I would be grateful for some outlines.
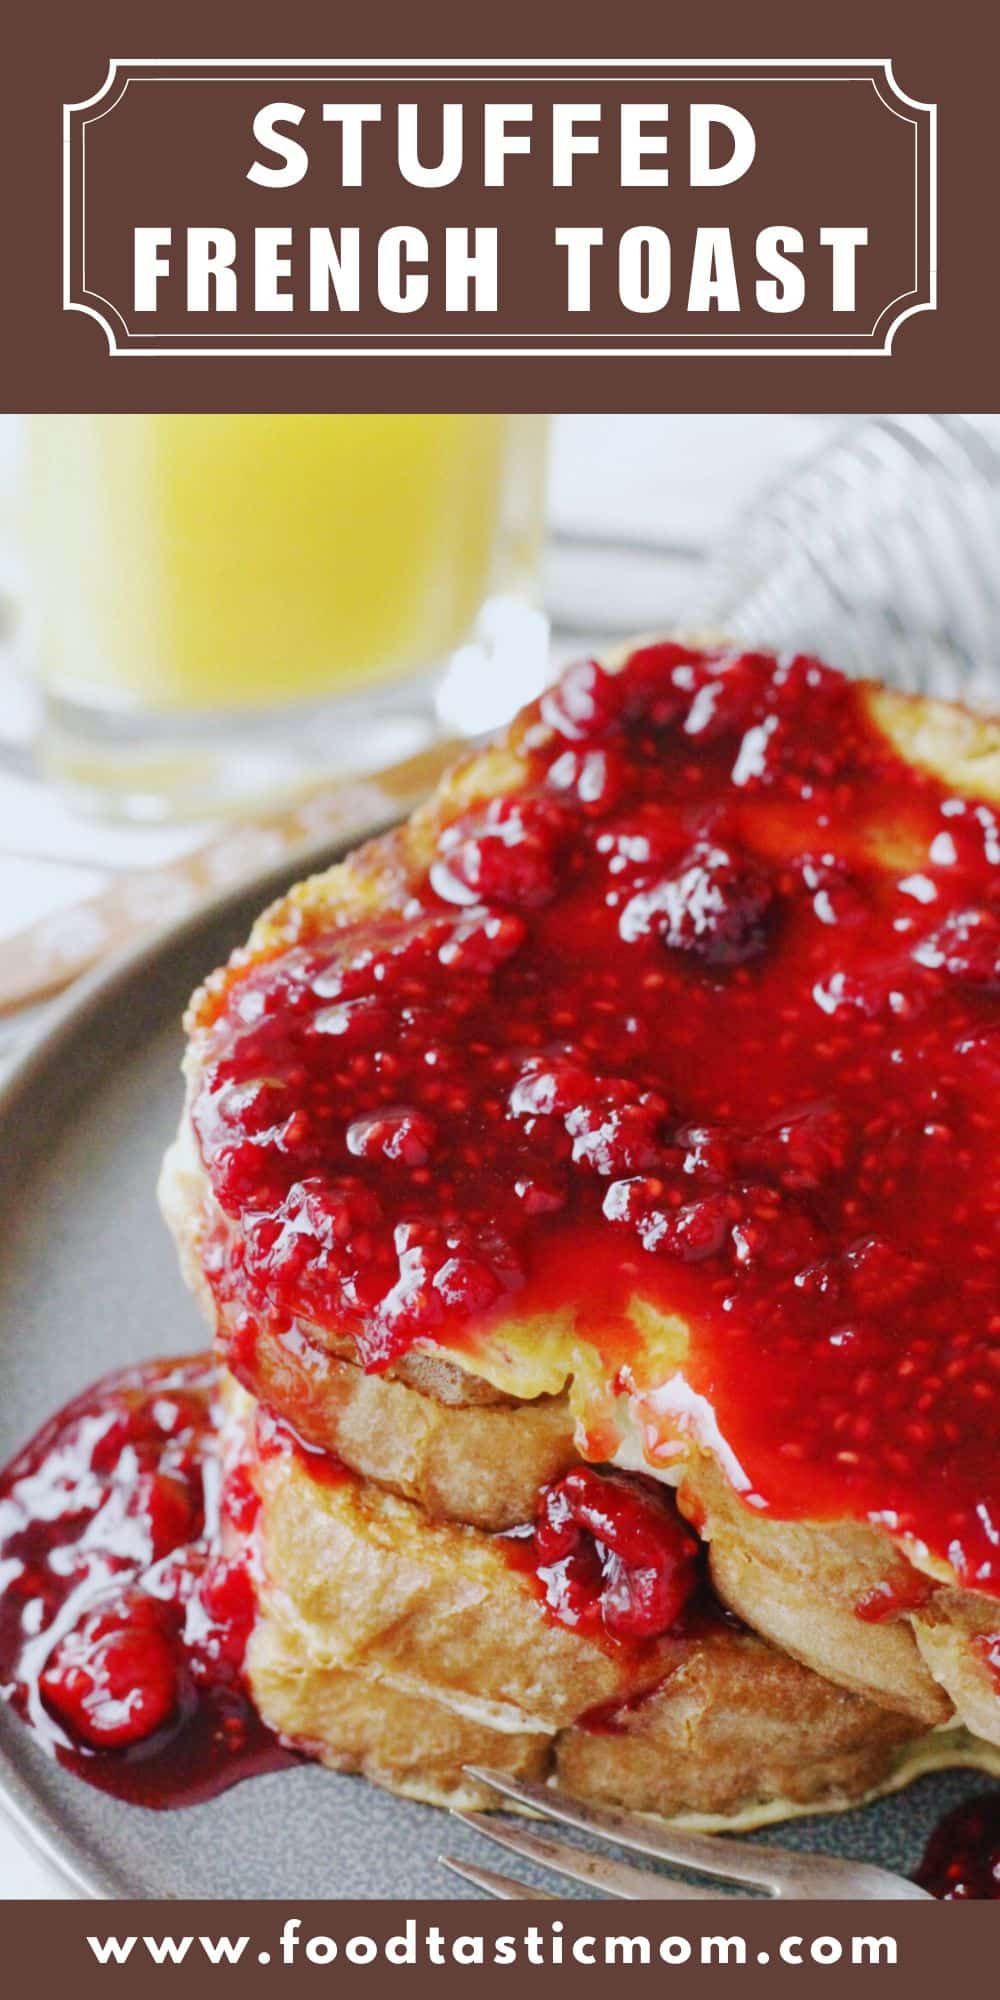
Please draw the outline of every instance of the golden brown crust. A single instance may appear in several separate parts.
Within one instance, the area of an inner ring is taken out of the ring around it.
[[[330,1663],[463,1700],[494,1704],[512,1726],[525,1716],[550,1732],[564,1726],[586,1709],[655,1684],[673,1656],[669,1641],[658,1642],[636,1654],[610,1649],[549,1619],[529,1579],[507,1561],[502,1544],[472,1527],[430,1520],[413,1504],[350,1476],[326,1481],[310,1478],[293,1455],[279,1454],[260,1463],[265,1600],[284,1622],[308,1630],[315,1646]]]
[[[692,1811],[729,1818],[744,1814],[749,1804],[828,1808],[854,1802],[883,1786],[895,1771],[900,1746],[914,1735],[909,1720],[836,1688],[749,1633],[720,1630],[688,1657],[654,1694],[624,1717],[621,1734],[604,1735],[576,1727],[558,1740],[555,1765],[560,1779],[570,1790],[597,1803],[669,1817]]]
[[[270,1616],[258,1628],[251,1643],[250,1672],[259,1709],[279,1733],[332,1769],[349,1772],[426,1803],[481,1810],[496,1803],[494,1794],[465,1777],[464,1765],[476,1764],[528,1780],[547,1776],[551,1757],[551,1739],[547,1732],[498,1730],[463,1714],[428,1692],[400,1688],[373,1675],[344,1669],[314,1659],[300,1630]]]
[[[778,1647],[835,1682],[931,1727],[957,1717],[972,1734],[1000,1747],[1000,1706],[997,1682],[986,1643],[1000,1631],[1000,1617],[995,1599],[940,1585],[910,1564],[887,1535],[874,1528],[848,1522],[782,1522],[744,1507],[712,1459],[700,1454],[688,1463],[678,1497],[681,1508],[709,1543],[712,1578],[719,1595],[739,1616]]]

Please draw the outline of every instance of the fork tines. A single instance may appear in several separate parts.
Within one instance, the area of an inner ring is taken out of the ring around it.
[[[469,1765],[467,1775],[518,1807],[612,1842],[615,1846],[715,1878],[716,1887],[636,1868],[626,1862],[478,1812],[457,1812],[456,1818],[497,1845],[597,1893],[624,1899],[717,1900],[738,1892],[781,1898],[816,1898],[828,1900],[927,1899],[927,1893],[902,1877],[868,1864],[750,1844],[735,1838],[689,1832],[647,1817],[589,1805],[553,1785],[516,1780],[501,1772]],[[537,1893],[515,1880],[453,1857],[442,1857],[448,1867],[490,1895],[512,1899],[530,1899]]]
[[[597,1892],[619,1899],[638,1900],[653,1899],[662,1900],[717,1899],[720,1892],[703,1885],[693,1885],[631,1866],[614,1858],[547,1837],[487,1814],[459,1811],[454,1817],[505,1849]],[[499,1876],[494,1881],[507,1882],[511,1879]],[[456,1866],[449,1857],[445,1865]],[[491,1889],[489,1893],[508,1893]]]

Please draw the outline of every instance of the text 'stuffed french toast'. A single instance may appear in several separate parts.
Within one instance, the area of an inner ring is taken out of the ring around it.
[[[238,1381],[370,1479],[373,1428],[396,1502],[488,1529],[512,1524],[532,1487],[562,1474],[573,1455],[672,1482],[687,1520],[709,1541],[715,1587],[747,1623],[795,1660],[920,1729],[958,1715],[981,1737],[1000,1743],[1000,1190],[995,1167],[1000,1088],[1000,724],[843,677],[809,659],[725,654],[668,643],[642,646],[613,668],[579,664],[489,748],[469,754],[411,821],[279,901],[190,1005],[185,1123],[164,1171],[163,1206]]]

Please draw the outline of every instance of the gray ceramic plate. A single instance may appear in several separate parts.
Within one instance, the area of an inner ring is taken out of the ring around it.
[[[190,1351],[204,1339],[196,1310],[183,1288],[154,1197],[159,1160],[176,1124],[180,1101],[181,1010],[192,988],[245,934],[253,915],[284,883],[273,875],[213,905],[75,992],[0,1094],[0,1212],[4,1221],[0,1277],[0,1460],[6,1459],[49,1413],[100,1373],[140,1356]],[[157,1897],[431,1897],[460,1892],[437,1861],[442,1848],[487,1860],[482,1841],[438,1812],[397,1800],[364,1783],[308,1766],[263,1776],[193,1810],[159,1813],[121,1804],[64,1773],[42,1753],[16,1718],[0,1705],[0,1796],[29,1839],[85,1894]],[[938,1813],[983,1782],[960,1772],[922,1780],[909,1792],[847,1816],[809,1819],[784,1830],[780,1839],[910,1870]]]

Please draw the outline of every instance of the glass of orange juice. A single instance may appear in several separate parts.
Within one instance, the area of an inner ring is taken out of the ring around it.
[[[496,603],[531,599],[543,527],[545,419],[476,414],[160,414],[39,415],[29,423],[26,474],[27,541],[44,708],[43,753],[49,772],[86,805],[135,818],[199,815],[270,800],[322,774],[371,767],[414,752],[433,732],[439,679]],[[480,670],[486,678],[504,670],[484,647]],[[484,686],[484,722],[492,721],[490,688]]]

